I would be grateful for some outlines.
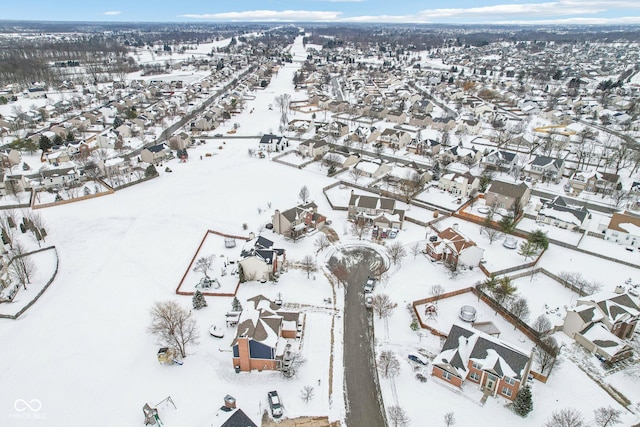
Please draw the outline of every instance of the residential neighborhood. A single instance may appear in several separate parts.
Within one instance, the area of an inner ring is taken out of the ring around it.
[[[640,51],[636,27],[550,30],[539,27],[391,25],[382,28],[328,22],[297,24],[287,23],[180,24],[168,29],[157,23],[102,24],[0,23],[0,53],[18,64],[13,71],[0,66],[0,338],[3,342],[0,401],[9,403],[0,425],[79,425],[100,413],[99,425],[234,426],[257,425],[372,426],[449,425],[562,427],[557,418],[572,417],[573,426],[640,425],[640,120]],[[39,60],[28,66],[9,54],[11,42]],[[45,44],[51,49],[46,61],[33,52]]]

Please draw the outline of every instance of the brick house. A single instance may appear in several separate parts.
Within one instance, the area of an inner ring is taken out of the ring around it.
[[[450,330],[441,352],[433,361],[432,375],[460,388],[467,382],[475,384],[478,388],[488,394],[513,400],[528,377],[532,361],[532,353],[517,348],[511,344],[480,331],[454,324]]]
[[[285,310],[262,295],[258,295],[248,299],[238,321],[236,335],[231,345],[233,366],[239,371],[264,370],[280,370],[286,362],[289,350],[288,341],[295,341],[302,326],[302,318],[298,312]]]
[[[302,204],[282,212],[276,209],[272,218],[273,230],[274,232],[294,239],[304,234],[309,229],[315,229],[319,230],[323,228],[327,220],[326,216],[318,213],[316,204],[312,202],[306,204]]]

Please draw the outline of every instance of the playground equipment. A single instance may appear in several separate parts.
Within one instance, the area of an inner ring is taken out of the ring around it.
[[[164,426],[159,416],[157,408],[163,404],[167,403],[167,402],[172,404],[175,410],[177,407],[169,395],[168,397],[164,399],[152,408],[148,403],[145,403],[143,407],[143,411],[145,418],[145,425],[157,425],[161,427]]]

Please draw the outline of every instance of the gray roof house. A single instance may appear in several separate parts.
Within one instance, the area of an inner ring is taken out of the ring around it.
[[[543,200],[543,205],[538,211],[536,221],[552,225],[560,228],[569,229],[576,231],[584,228],[591,215],[587,209],[583,206],[578,206],[570,204],[563,196],[558,196],[551,200]]]
[[[494,206],[501,209],[512,210],[517,206],[517,209],[521,210],[528,202],[530,198],[531,192],[530,188],[524,183],[514,184],[501,181],[493,181],[487,189],[485,195],[485,204],[488,206]]]

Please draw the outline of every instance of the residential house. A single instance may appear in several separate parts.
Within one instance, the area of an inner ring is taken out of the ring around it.
[[[273,134],[266,134],[261,137],[258,146],[259,150],[263,150],[269,152],[278,152],[283,150],[288,145],[286,137],[282,136],[277,136]]]
[[[438,184],[438,188],[449,192],[464,198],[471,197],[478,191],[479,185],[479,179],[468,172],[462,174],[454,173],[448,173],[441,176]]]
[[[151,164],[157,165],[171,158],[172,157],[172,153],[169,147],[165,143],[161,143],[150,147],[146,147],[142,149],[140,156],[142,161]]]
[[[418,191],[423,187],[425,183],[431,181],[432,177],[430,171],[425,171],[419,167],[414,163],[412,162],[406,165],[394,165],[384,178],[387,183],[398,188],[408,188],[409,190]]]
[[[65,186],[77,184],[80,180],[80,173],[73,167],[67,168],[46,170],[40,171],[41,184],[45,189],[54,188],[60,188]]]
[[[192,145],[192,140],[190,135],[185,132],[180,132],[173,135],[169,139],[169,145],[171,149],[178,150],[183,150]]]
[[[482,153],[478,150],[473,147],[471,148],[467,148],[455,145],[457,146],[448,147],[439,153],[439,158],[446,163],[456,162],[460,162],[468,165],[472,165],[477,163],[482,157]]]
[[[407,119],[406,113],[400,110],[392,110],[387,113],[386,118],[389,121],[394,123],[403,124],[406,122],[406,117]]]
[[[287,344],[298,336],[298,332],[302,327],[300,313],[283,309],[280,305],[274,303],[262,295],[258,295],[248,299],[238,321],[236,335],[231,345],[233,366],[237,371],[266,370],[279,370],[286,364],[289,348]]]
[[[486,206],[491,206],[510,211],[514,210],[521,212],[524,207],[528,202],[530,198],[531,192],[530,188],[524,183],[514,184],[501,181],[493,181],[487,189],[485,195],[485,202]]]
[[[339,151],[328,151],[322,158],[322,162],[328,165],[333,165],[337,168],[347,168],[356,164],[360,160],[360,156],[357,154],[346,153]]]
[[[320,157],[324,156],[330,149],[330,145],[326,141],[319,139],[309,139],[300,143],[297,148],[299,153],[304,156],[313,158]]]
[[[503,150],[496,150],[491,151],[483,157],[481,164],[486,168],[507,171],[512,171],[518,162],[518,154]]]
[[[244,246],[241,252],[239,263],[242,271],[240,276],[242,281],[257,280],[261,281],[271,279],[279,274],[286,258],[285,249],[274,248],[273,242],[259,235],[258,237],[248,241]]]
[[[20,164],[22,161],[21,151],[17,150],[11,148],[9,149],[4,149],[0,150],[0,164],[2,168],[11,168],[15,166]]]
[[[472,328],[454,324],[451,328],[441,351],[432,362],[432,375],[460,388],[467,381],[476,384],[479,389],[488,394],[514,400],[520,388],[524,386],[531,370],[532,359],[532,353],[519,349],[514,345],[493,336]]]
[[[576,302],[576,306],[568,309],[563,325],[563,331],[591,352],[609,361],[613,362],[630,357],[633,353],[632,349],[623,340],[632,338],[640,317],[640,308],[627,293],[609,292],[602,292],[596,294],[579,298]]]
[[[391,168],[390,164],[383,163],[380,159],[370,160],[361,159],[358,163],[353,166],[353,168],[358,170],[358,173],[362,176],[371,178],[375,178],[380,177],[387,173]]]
[[[326,216],[318,213],[316,204],[312,202],[300,205],[282,212],[276,209],[272,218],[273,232],[295,239],[310,230],[314,229],[319,230],[323,228],[327,220]]]
[[[609,173],[589,170],[591,171],[576,171],[569,180],[569,184],[572,188],[574,194],[578,194],[583,191],[605,194],[611,194],[616,188],[620,180],[619,175]]]
[[[426,99],[423,99],[415,101],[411,106],[409,110],[413,113],[428,114],[432,112],[434,107],[434,105],[430,100]]]
[[[382,197],[360,195],[354,194],[352,189],[348,207],[348,218],[353,221],[359,220],[363,220],[381,228],[394,228],[401,229],[404,218],[404,210],[396,209],[396,200]]]
[[[453,226],[437,233],[437,240],[428,242],[425,251],[434,261],[442,261],[449,265],[474,267],[479,265],[483,255],[484,249],[480,248],[471,240],[457,230],[457,225]]]
[[[16,195],[24,191],[29,188],[29,183],[27,179],[22,175],[6,175],[0,172],[0,195],[3,196],[12,195]]]
[[[522,171],[524,175],[541,182],[551,181],[557,184],[562,178],[564,170],[564,160],[545,156],[535,156],[535,158],[524,167]]]
[[[349,126],[345,123],[337,121],[333,121],[322,127],[317,130],[318,134],[323,135],[329,135],[336,139],[346,135],[349,133]]]
[[[407,132],[401,130],[397,130],[392,128],[389,128],[382,131],[377,140],[378,143],[385,145],[393,149],[401,149],[405,147],[411,140],[411,135]]]
[[[630,247],[640,247],[640,217],[639,217],[626,211],[621,213],[614,213],[611,218],[607,227],[604,231],[604,239],[610,241]]]
[[[72,156],[67,146],[62,145],[49,151],[45,153],[45,157],[48,164],[53,165],[58,165],[63,163],[70,162],[72,158]]]
[[[558,196],[551,200],[542,200],[543,203],[537,213],[536,220],[538,222],[549,224],[560,228],[569,229],[573,231],[584,230],[588,221],[592,216],[584,206],[577,206],[572,204],[562,196]]]

